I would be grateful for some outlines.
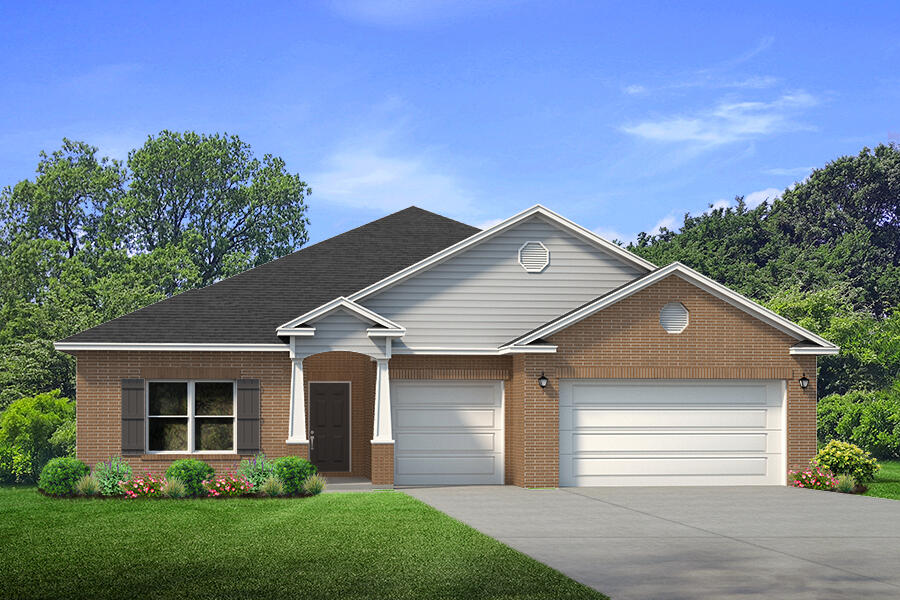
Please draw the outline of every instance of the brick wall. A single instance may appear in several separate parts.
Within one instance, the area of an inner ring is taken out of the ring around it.
[[[522,469],[524,484],[529,487],[557,486],[558,482],[558,384],[559,378],[750,379],[783,379],[787,381],[788,468],[804,467],[815,452],[815,430],[816,376],[814,356],[790,356],[789,348],[796,340],[676,276],[670,277],[550,337],[548,341],[558,346],[558,353],[551,355],[533,354],[517,358],[513,378],[523,373],[523,385],[513,387],[517,396],[512,405],[523,405],[522,434],[525,446]],[[659,310],[665,303],[680,301],[690,312],[690,324],[681,334],[669,334],[659,326]],[[797,381],[804,372],[810,380],[808,390],[801,390]],[[543,390],[536,383],[542,371],[551,382]]]
[[[394,444],[377,443],[379,444],[370,444],[372,456],[371,465],[371,482],[376,485],[393,485],[394,481]]]

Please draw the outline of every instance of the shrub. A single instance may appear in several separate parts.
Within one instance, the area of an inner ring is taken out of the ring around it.
[[[185,497],[187,493],[186,487],[180,479],[173,477],[166,479],[162,485],[161,490],[161,495],[167,498],[173,499],[177,499]]]
[[[82,461],[69,457],[58,457],[48,461],[41,472],[38,487],[46,493],[53,495],[68,495],[74,492],[76,483],[84,476],[89,473],[89,469]]]
[[[790,471],[791,486],[808,489],[830,491],[834,489],[837,484],[837,480],[831,472],[824,468],[816,466],[812,466],[811,468],[803,471]]]
[[[114,456],[107,461],[97,463],[94,468],[94,476],[97,478],[101,494],[108,496],[120,495],[122,491],[119,483],[129,481],[132,477],[132,470],[128,462],[118,456]]]
[[[305,480],[316,473],[316,468],[309,462],[302,458],[294,456],[287,456],[276,459],[275,463],[275,474],[283,485],[285,494],[293,495],[302,493],[302,485]]]
[[[872,480],[879,466],[875,458],[869,453],[853,444],[832,439],[824,448],[819,451],[813,460],[813,464],[829,470],[836,474],[848,474],[854,477],[857,482],[864,483]]]
[[[54,434],[61,428],[70,427],[75,419],[74,403],[60,396],[57,390],[13,401],[0,417],[0,478],[6,481],[29,482],[36,481],[49,460],[55,457],[65,456],[72,451],[70,429],[54,438]]]
[[[261,495],[268,497],[276,497],[284,495],[284,487],[280,480],[274,476],[269,477],[259,486],[258,491]]]
[[[847,474],[843,474],[837,477],[837,482],[834,490],[841,493],[852,493],[855,491],[857,484],[856,480],[850,475]]]
[[[267,460],[264,454],[259,454],[251,459],[245,459],[241,461],[238,473],[244,477],[250,482],[254,489],[258,491],[259,487],[267,480],[275,475],[275,466],[273,461]]]
[[[226,475],[209,480],[203,482],[208,495],[211,497],[233,497],[251,493],[253,489],[252,485],[244,476],[233,473],[227,473]]]
[[[166,482],[164,478],[159,478],[148,473],[143,477],[137,477],[128,481],[124,482],[120,486],[124,495],[129,498],[148,497],[161,497],[163,488]]]
[[[166,478],[176,478],[182,481],[186,488],[188,495],[195,496],[205,495],[206,491],[204,485],[204,481],[212,479],[215,474],[214,469],[205,462],[193,458],[189,459],[182,459],[174,461],[166,471]]]
[[[326,486],[326,481],[324,477],[315,473],[309,477],[303,482],[302,487],[303,494],[309,496],[317,495],[323,492]]]
[[[99,484],[95,476],[89,474],[83,476],[76,482],[74,490],[77,495],[82,496],[93,496],[99,494]]]
[[[890,390],[873,392],[867,391],[852,391],[842,395],[831,395],[820,400],[817,406],[818,438],[822,443],[834,439],[855,444],[881,458],[900,458],[900,388]]]

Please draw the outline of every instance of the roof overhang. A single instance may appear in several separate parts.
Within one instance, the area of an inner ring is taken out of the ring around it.
[[[671,275],[675,275],[693,284],[716,297],[784,332],[802,342],[807,342],[791,348],[791,354],[837,354],[840,348],[823,338],[705,276],[681,263],[676,262],[652,272],[595,300],[532,331],[506,344],[503,348],[518,347],[526,345],[551,335],[580,321],[611,305],[616,303],[646,288]]]
[[[593,232],[538,204],[455,244],[385,278],[349,296],[349,300],[356,302],[390,286],[394,285],[471,247],[513,227],[523,221],[534,216],[540,216],[617,257],[627,263],[646,271],[656,269],[656,265],[599,236]]]
[[[289,347],[285,344],[256,344],[234,343],[123,343],[101,342],[54,342],[54,348],[62,352],[85,351],[203,351],[226,352],[251,352],[290,351]]]

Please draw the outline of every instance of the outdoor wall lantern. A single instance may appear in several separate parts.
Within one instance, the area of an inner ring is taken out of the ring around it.
[[[539,386],[542,388],[546,388],[548,384],[548,379],[542,371],[541,375],[538,379]]]
[[[803,375],[799,380],[800,387],[805,390],[808,387],[809,383],[809,379],[803,373]]]

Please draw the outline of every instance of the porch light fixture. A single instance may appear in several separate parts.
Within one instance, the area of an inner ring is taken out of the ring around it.
[[[802,390],[803,389],[807,389],[807,388],[809,384],[809,379],[803,373],[803,375],[799,380],[799,384]]]
[[[541,375],[538,379],[539,386],[542,388],[546,388],[548,384],[548,379],[542,371]]]

